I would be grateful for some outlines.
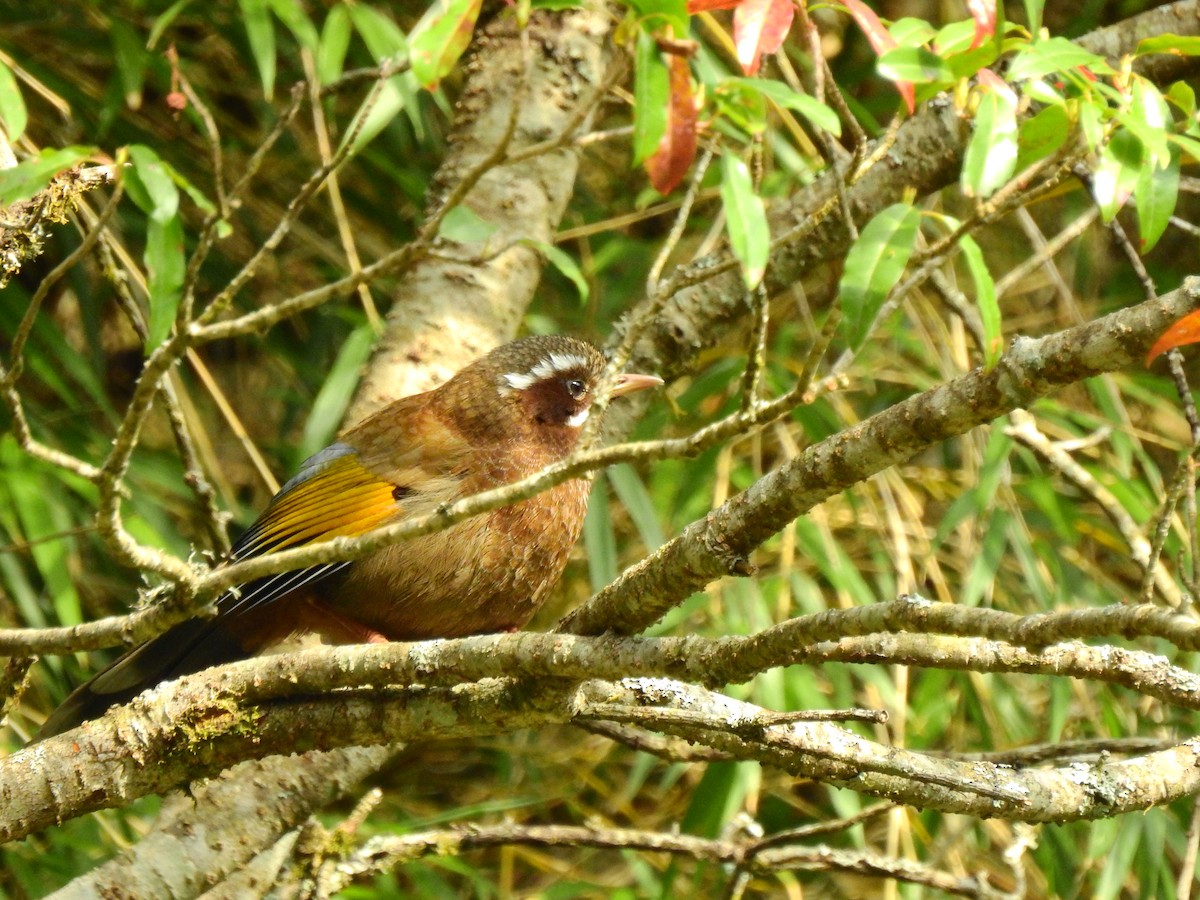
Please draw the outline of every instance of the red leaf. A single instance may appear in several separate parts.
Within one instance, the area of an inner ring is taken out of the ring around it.
[[[860,0],[840,0],[863,32],[878,56],[898,46],[896,41],[883,25],[873,10]],[[911,114],[915,108],[915,87],[913,83],[905,81],[895,81],[894,83]]]
[[[670,73],[670,97],[667,113],[667,127],[658,147],[644,164],[652,185],[660,194],[667,195],[678,185],[688,170],[695,156],[697,145],[697,111],[687,58],[677,55],[667,55],[667,62]]]
[[[700,12],[720,10],[735,9],[741,4],[742,0],[688,0],[687,5],[687,11],[689,15],[695,14]]]
[[[997,17],[995,0],[966,0],[966,4],[975,22],[975,31],[970,50],[974,49],[982,44],[994,35]]]
[[[759,68],[762,55],[777,52],[790,29],[794,14],[793,0],[743,0],[734,12],[733,33],[738,58],[746,75],[755,75]]]
[[[1147,366],[1162,353],[1186,345],[1200,342],[1200,311],[1196,311],[1181,318],[1167,328],[1150,349],[1146,359]]]

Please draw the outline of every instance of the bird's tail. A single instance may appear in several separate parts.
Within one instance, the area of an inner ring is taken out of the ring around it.
[[[211,620],[194,619],[180,623],[161,635],[129,651],[74,691],[47,719],[35,736],[34,742],[62,733],[103,714],[111,707],[126,703],[142,692],[163,682],[237,659],[244,655],[240,641],[226,628]]]

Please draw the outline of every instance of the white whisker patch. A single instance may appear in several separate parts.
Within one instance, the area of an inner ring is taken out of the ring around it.
[[[507,384],[510,389],[520,391],[527,389],[537,382],[558,374],[564,373],[579,369],[586,370],[589,366],[589,361],[583,357],[573,353],[551,353],[549,357],[538,362],[533,369],[526,373],[508,373],[502,376],[502,381]]]
[[[584,422],[588,419],[590,411],[590,407],[586,407],[566,419],[566,424],[573,428],[578,428],[582,426]]]

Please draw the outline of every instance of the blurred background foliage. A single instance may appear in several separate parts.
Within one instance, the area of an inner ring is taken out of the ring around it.
[[[932,598],[1023,613],[1118,603],[1136,596],[1141,575],[1121,537],[1094,501],[1005,434],[1003,421],[932,450],[822,505],[762,548],[757,578],[719,583],[671,613],[652,633],[742,634],[793,615],[875,602],[914,589]],[[0,60],[19,73],[32,147],[147,145],[177,172],[186,241],[193,242],[213,189],[211,154],[193,108],[171,109],[173,45],[190,82],[216,118],[226,170],[235,178],[278,119],[292,85],[305,79],[304,30],[332,28],[335,15],[349,20],[344,62],[330,74],[374,67],[390,30],[407,34],[424,10],[402,4],[305,2],[218,4],[119,0],[106,4],[32,2],[0,5]],[[412,747],[375,780],[386,794],[362,832],[397,833],[457,822],[603,823],[716,836],[755,822],[769,833],[859,812],[870,800],[746,763],[672,763],[564,727],[461,745]],[[859,356],[844,383],[765,432],[688,459],[613,469],[597,482],[584,538],[540,628],[627,566],[803,447],[978,364],[975,344],[937,296],[917,290]],[[356,297],[290,319],[255,338],[210,344],[180,373],[184,411],[234,534],[271,495],[249,449],[280,479],[335,433],[374,335],[368,312]],[[1048,678],[834,665],[773,671],[729,691],[772,709],[882,706],[893,718],[872,736],[909,747],[966,753],[1093,738],[1171,739],[1194,729],[1155,702]],[[93,530],[94,488],[20,452],[0,412],[0,626],[70,625],[126,610],[142,585],[138,575],[113,564]],[[19,388],[35,437],[86,459],[101,460],[143,360],[143,347],[116,299],[118,266],[92,253],[53,289],[32,331]],[[605,336],[643,294],[648,269],[672,224],[677,199],[657,197],[632,164],[626,140],[591,143],[558,244],[579,263],[589,294],[549,266],[526,329]],[[649,854],[509,847],[414,863],[345,891],[344,896],[717,896],[727,880],[721,868]],[[1155,370],[1120,373],[1068,389],[1035,407],[1040,426],[1053,440],[1078,441],[1073,454],[1139,524],[1150,522],[1189,438],[1171,384]],[[452,124],[457,74],[435,94],[419,92],[338,175],[359,255],[371,261],[413,237]],[[1190,803],[1109,821],[1043,827],[1029,864],[1032,896],[1173,896]],[[1103,227],[1093,223],[1052,259],[1007,284],[1001,298],[1006,334],[1043,334],[1141,300],[1143,288]],[[159,805],[154,799],[89,817],[0,849],[0,893],[39,896],[138,840]],[[259,245],[321,158],[307,106],[274,149],[200,272],[198,296],[215,296]],[[215,552],[163,415],[154,416],[129,473],[128,524],[138,538],[178,554]],[[914,812],[876,818],[825,841],[911,855],[947,870],[1008,876],[999,856],[1012,837],[1011,823]],[[334,280],[347,270],[327,199],[319,197],[234,306],[246,310]],[[644,417],[636,437],[678,435],[736,409],[745,347],[719,346]],[[1075,183],[975,235],[998,281],[1093,206]],[[834,74],[867,131],[876,134],[897,112],[894,88],[874,74],[874,53],[845,17],[816,12]],[[837,273],[824,270],[776,301],[768,345],[768,392],[791,385],[826,311]],[[103,660],[81,656],[40,661],[3,743],[12,752],[67,691]],[[79,244],[81,214],[47,233],[45,251],[0,292],[0,341],[5,351],[40,279]],[[750,884],[750,895],[881,897],[895,886],[833,875],[787,873]],[[788,131],[771,123],[764,194],[785,197],[811,179],[816,165]],[[1150,3],[1049,3],[1044,24],[1069,38],[1147,8]],[[1196,235],[1172,228],[1145,261],[1162,291],[1194,271]],[[710,247],[720,234],[714,166],[676,259]],[[882,17],[922,17],[937,24],[966,15],[960,4],[899,0],[877,5]],[[146,214],[123,201],[112,224],[133,260],[145,252]],[[731,61],[709,27],[699,27],[698,78],[728,76]],[[335,138],[354,114],[363,92],[347,88],[322,101]],[[629,105],[615,95],[601,108],[598,131],[629,125]],[[962,216],[968,204],[951,189],[926,207]],[[369,286],[379,309],[399,301],[390,278]],[[1176,215],[1197,220],[1189,181]],[[1184,546],[1173,533],[1163,558],[1176,560]],[[784,52],[803,71],[803,52],[790,41]],[[336,824],[351,806],[326,812]]]

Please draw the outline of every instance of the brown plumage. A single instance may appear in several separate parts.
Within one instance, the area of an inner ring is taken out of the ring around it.
[[[58,734],[163,681],[274,648],[298,636],[332,643],[453,637],[518,629],[528,622],[557,581],[582,526],[587,503],[588,483],[576,478],[528,499],[468,520],[443,531],[396,544],[357,561],[312,567],[262,579],[222,596],[215,619],[187,621],[135,649],[74,692],[47,720],[39,736]],[[529,337],[497,348],[433,391],[398,400],[343,434],[337,442],[307,460],[232,549],[234,560],[368,530],[436,509],[441,504],[526,477],[571,453],[588,414],[605,360],[592,345],[572,337]],[[613,390],[614,397],[662,383],[655,376],[623,375]]]

